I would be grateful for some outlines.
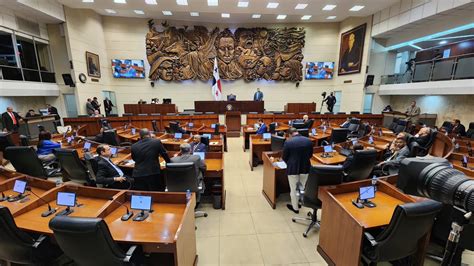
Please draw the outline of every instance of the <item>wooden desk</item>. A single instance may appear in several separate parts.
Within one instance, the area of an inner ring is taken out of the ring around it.
[[[159,113],[163,115],[167,114],[168,113],[175,113],[177,112],[177,108],[175,104],[124,104],[124,112],[127,113],[132,113],[135,115],[142,114],[146,114]]]
[[[241,112],[237,111],[227,111],[225,115],[225,121],[228,131],[230,137],[240,137],[241,123]]]
[[[297,114],[302,113],[308,113],[315,112],[316,110],[316,103],[312,102],[313,103],[287,103],[284,107],[284,111],[288,113],[293,113]]]
[[[249,149],[250,145],[250,136],[256,134],[256,131],[252,124],[248,124],[250,125],[246,125],[242,126],[243,130],[244,140],[243,150]],[[278,123],[276,129],[277,133],[279,131],[284,131],[286,132],[289,128],[290,127],[286,124],[282,123]],[[268,128],[268,123],[267,126]]]
[[[393,186],[383,181],[379,181],[376,196],[372,201],[378,206],[374,208],[367,208],[359,209],[354,206],[351,201],[357,198],[359,187],[370,185],[371,180],[364,180],[339,185],[334,187],[330,187],[320,190],[319,197],[323,203],[321,218],[320,238],[317,250],[329,265],[359,265],[361,256],[362,242],[364,231],[368,229],[377,228],[388,225],[396,206],[404,203],[415,202],[413,198],[400,192]],[[420,243],[420,248],[430,238],[425,236]],[[422,265],[424,252],[418,255]]]
[[[250,143],[249,162],[251,171],[253,171],[253,167],[257,166],[258,164],[262,162],[262,152],[271,150],[271,143],[270,139],[266,140],[263,139],[262,135],[253,135],[251,136],[250,137]]]
[[[14,178],[18,177],[23,176],[23,174],[15,172],[2,167],[1,165],[0,168],[0,184],[3,183],[8,180]]]
[[[332,157],[323,157],[323,153],[322,152],[313,154],[313,157],[322,164],[326,165],[330,165],[341,164],[345,162],[346,158],[346,156],[340,154],[336,151],[337,152],[332,152],[328,154]]]
[[[465,155],[453,153],[449,158],[448,160],[452,163],[454,168],[462,172],[468,176],[473,177],[474,179],[474,157],[471,157],[467,156],[468,163],[466,168],[462,164],[463,156]]]
[[[217,114],[224,114],[228,111],[239,111],[243,113],[255,112],[262,113],[264,112],[264,101],[195,101],[194,104],[195,108],[194,108],[196,112],[213,112]],[[229,108],[230,105],[230,110]]]

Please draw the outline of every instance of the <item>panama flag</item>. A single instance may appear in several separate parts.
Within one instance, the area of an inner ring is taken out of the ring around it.
[[[215,100],[221,100],[222,96],[222,88],[218,69],[217,58],[215,58],[214,63],[213,74],[212,93],[213,95]]]

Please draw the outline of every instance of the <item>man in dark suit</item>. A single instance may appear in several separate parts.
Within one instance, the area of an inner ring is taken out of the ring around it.
[[[106,116],[109,116],[112,110],[113,105],[114,106],[111,100],[107,97],[106,97],[103,102],[104,102],[104,107],[106,114]]]
[[[300,190],[304,190],[311,165],[310,160],[313,153],[313,144],[309,138],[299,135],[297,129],[291,127],[289,130],[290,139],[285,142],[283,149],[283,154],[282,158],[287,165],[287,172],[290,189],[291,204],[287,204],[287,208],[295,213],[299,213],[298,195],[297,190],[299,185]]]
[[[365,148],[359,143],[357,143],[353,145],[351,154],[350,155],[346,157],[346,159],[343,164],[343,170],[345,171],[350,168],[352,164],[354,159],[354,155],[357,150],[362,150]]]
[[[160,170],[159,155],[167,162],[170,162],[170,159],[160,140],[152,138],[149,130],[145,128],[140,130],[140,140],[131,146],[131,154],[132,158],[135,162],[135,165],[132,176],[134,179],[135,189],[149,191],[164,191],[164,186],[163,181],[160,176]]]
[[[419,132],[413,137],[412,141],[414,141],[418,143],[419,145],[420,146],[426,149],[430,140],[431,130],[429,127],[424,127],[419,130]]]
[[[263,94],[260,90],[260,88],[257,88],[257,90],[254,95],[254,101],[263,101]]]
[[[100,115],[100,108],[101,104],[98,101],[97,97],[93,97],[93,101],[91,103],[95,110],[97,110],[99,113]]]
[[[207,168],[205,162],[201,159],[199,155],[195,155],[191,154],[191,145],[186,143],[180,145],[180,153],[176,156],[170,159],[172,163],[176,163],[193,162],[194,164],[197,180],[198,184],[203,180],[203,176]]]
[[[55,122],[57,126],[61,126],[60,116],[58,112],[57,108],[49,104],[46,104],[46,106],[48,110],[48,114],[53,115],[55,115],[55,120],[56,120]]]
[[[262,135],[267,132],[267,127],[265,123],[264,123],[262,119],[258,119],[257,125],[258,123],[259,125],[259,127],[257,131],[256,132],[257,135]]]
[[[337,101],[335,95],[334,97],[333,92],[331,92],[329,96],[328,96],[322,101],[325,102],[326,102],[328,111],[332,113],[333,111],[334,106]]]
[[[462,125],[459,119],[455,119],[453,123],[453,127],[451,131],[454,134],[456,134],[460,136],[466,136],[466,130],[464,125]]]
[[[17,132],[19,128],[19,122],[22,121],[22,118],[18,113],[14,112],[12,107],[7,107],[7,111],[2,114],[2,122],[7,131],[12,132]]]
[[[199,135],[194,135],[193,140],[194,141],[190,144],[191,148],[191,151],[194,152],[206,152],[206,145],[203,143],[201,143],[201,136]]]
[[[130,178],[126,177],[121,169],[113,163],[110,159],[112,155],[111,152],[110,146],[106,144],[102,144],[97,147],[96,151],[98,155],[97,161],[98,167],[96,175],[96,180],[97,184],[102,184],[105,188],[125,189],[129,189],[131,186],[131,182]]]

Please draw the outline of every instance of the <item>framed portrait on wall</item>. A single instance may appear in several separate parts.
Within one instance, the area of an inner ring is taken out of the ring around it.
[[[89,52],[86,51],[86,56],[87,72],[88,76],[93,77],[100,78],[101,76],[100,68],[99,55]]]
[[[361,72],[364,44],[366,29],[366,23],[355,28],[341,34],[341,38],[338,71],[338,75],[343,75],[359,73]]]

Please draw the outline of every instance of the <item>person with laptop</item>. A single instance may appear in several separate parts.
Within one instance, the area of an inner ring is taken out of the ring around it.
[[[264,123],[262,119],[258,119],[258,120],[257,124],[259,125],[258,130],[256,132],[257,135],[262,135],[267,132],[267,127],[265,123]]]
[[[193,142],[189,145],[191,145],[191,149],[193,153],[196,152],[206,152],[206,146],[205,144],[201,142],[201,136],[199,135],[194,135],[193,140]]]
[[[196,154],[192,154],[192,152],[191,145],[187,143],[184,143],[180,145],[180,151],[177,156],[176,156],[170,159],[172,163],[176,163],[193,162],[195,168],[198,184],[203,180],[203,176],[207,168],[206,164],[205,163],[203,159],[202,161],[200,156]]]
[[[140,140],[131,146],[131,156],[135,164],[132,175],[134,179],[134,187],[136,190],[155,191],[164,191],[165,186],[160,174],[160,170],[159,155],[167,162],[171,162],[166,150],[159,139],[152,138],[150,131],[146,128],[144,128],[139,131]]]
[[[352,164],[354,159],[354,155],[357,150],[363,150],[364,148],[364,146],[363,145],[359,143],[355,143],[354,145],[353,143],[352,151],[346,158],[346,159],[343,164],[343,171],[345,171],[350,168]]]
[[[283,154],[282,158],[287,166],[287,172],[290,189],[291,204],[287,204],[287,208],[295,213],[299,213],[299,203],[298,205],[299,198],[297,194],[298,185],[300,190],[304,190],[308,175],[311,165],[310,160],[313,153],[313,145],[310,139],[299,134],[296,128],[289,128],[289,139],[285,141],[283,148]]]
[[[116,165],[111,161],[112,154],[110,145],[105,144],[100,144],[96,149],[97,155],[98,153],[97,164],[96,183],[104,185],[104,187],[109,188],[122,189],[126,189],[130,188],[131,181],[129,177],[125,176],[122,170]]]

